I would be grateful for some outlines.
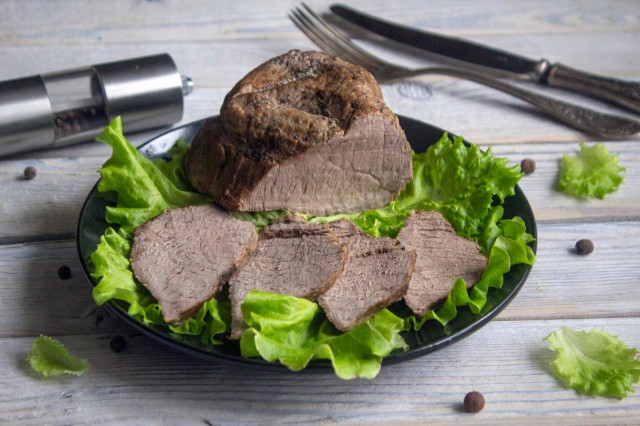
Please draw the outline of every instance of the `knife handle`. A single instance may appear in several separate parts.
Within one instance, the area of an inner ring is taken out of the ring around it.
[[[640,113],[640,83],[611,78],[604,77],[580,71],[558,63],[550,66],[547,75],[546,81],[549,85],[572,90],[583,94],[596,96],[613,102],[636,112]]]

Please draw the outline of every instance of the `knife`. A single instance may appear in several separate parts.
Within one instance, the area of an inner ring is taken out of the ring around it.
[[[640,113],[640,83],[605,77],[588,73],[557,63],[552,64],[546,59],[536,60],[462,39],[411,28],[383,20],[342,5],[337,4],[330,6],[330,10],[340,17],[368,30],[395,41],[441,55],[485,67],[506,71],[515,77],[538,83],[570,90],[585,95],[589,95],[608,100],[636,112]]]

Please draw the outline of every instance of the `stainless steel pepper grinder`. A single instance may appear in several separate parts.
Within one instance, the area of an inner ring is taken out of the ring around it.
[[[124,131],[129,132],[164,126],[181,120],[183,113],[183,97],[193,90],[192,79],[180,75],[172,58],[167,54],[149,56],[90,66],[0,82],[0,156],[40,149],[68,145],[92,139],[116,116],[121,115]]]

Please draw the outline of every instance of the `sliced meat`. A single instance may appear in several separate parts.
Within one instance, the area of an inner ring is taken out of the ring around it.
[[[329,228],[333,231],[341,242],[347,245],[349,252],[343,273],[331,288],[318,298],[318,303],[324,310],[329,320],[339,330],[346,331],[365,321],[382,309],[401,299],[406,293],[416,260],[416,252],[405,250],[397,241],[387,237],[373,238],[366,234],[351,221],[342,219],[328,224]]]
[[[189,180],[196,189],[211,196],[219,203],[230,210],[255,211],[282,209],[320,215],[357,212],[385,205],[395,198],[412,177],[411,149],[395,115],[386,106],[374,77],[363,68],[325,54],[293,50],[258,67],[241,80],[226,97],[218,118],[207,121],[196,136],[185,159],[185,166]]]
[[[204,205],[168,210],[155,218],[136,228],[130,258],[133,271],[136,277],[154,296],[162,308],[162,315],[166,323],[178,326],[200,309],[204,302],[215,296],[221,288],[221,281],[225,281],[233,270],[243,265],[248,259],[248,252],[256,247],[258,238],[254,227],[251,223],[242,221],[213,205]]]
[[[474,242],[457,235],[450,225],[439,212],[432,211],[417,211],[407,217],[404,228],[399,232],[397,238],[406,248],[415,250],[417,257],[414,272],[409,284],[409,288],[405,297],[405,302],[417,317],[422,317],[430,309],[447,296],[457,278],[463,278],[468,288],[477,283],[487,265],[487,258],[481,254],[481,248]]]
[[[289,217],[266,227],[261,231],[257,248],[252,254],[248,263],[234,274],[229,281],[229,296],[232,307],[232,324],[231,339],[239,339],[246,327],[242,314],[241,306],[250,290],[259,290],[314,300],[331,287],[342,272],[347,256],[347,246],[341,243],[326,225],[305,223],[304,219]]]

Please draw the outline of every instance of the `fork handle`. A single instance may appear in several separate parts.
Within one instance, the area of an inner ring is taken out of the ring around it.
[[[578,93],[593,95],[610,101],[634,111],[640,114],[640,83],[612,78],[604,77],[584,72],[558,63],[549,66],[550,67],[545,80],[548,85],[572,90]]]
[[[430,67],[415,70],[402,76],[407,77],[428,74],[440,74],[470,80],[512,95],[538,107],[550,115],[576,128],[597,136],[608,138],[623,138],[638,135],[640,131],[640,122],[622,117],[598,112],[594,110],[535,93],[486,76],[477,72],[450,68]]]

